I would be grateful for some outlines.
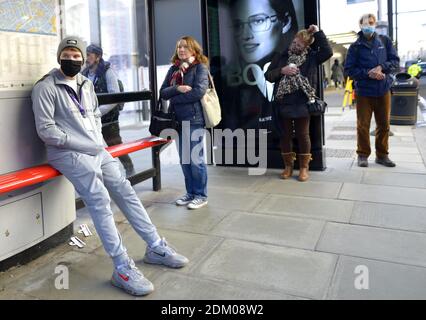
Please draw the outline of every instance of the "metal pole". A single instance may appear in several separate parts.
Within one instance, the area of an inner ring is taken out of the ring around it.
[[[101,15],[100,0],[98,0],[96,5],[97,7],[97,26],[99,31],[98,40],[99,46],[103,47],[102,46],[102,30],[101,19]]]
[[[160,158],[161,146],[157,146],[152,148],[152,164],[155,171],[155,173],[153,179],[153,190],[156,191],[160,191],[162,187],[161,182],[161,165]]]
[[[203,43],[203,48],[204,54],[210,58],[210,54],[209,37],[209,33],[208,12],[208,5],[207,0],[200,0],[201,14],[202,37]]]
[[[156,60],[156,50],[155,33],[154,0],[146,0],[147,12],[148,29],[149,49],[148,47],[149,53],[149,66],[150,90],[152,91],[151,106],[151,112],[156,104],[157,100],[157,83]]]
[[[209,59],[211,61],[209,36],[210,32],[209,18],[208,5],[208,0],[200,0],[201,16],[202,35],[202,39],[203,43],[202,44],[204,53]],[[206,144],[206,155],[208,164],[215,164],[214,157],[214,129],[207,129],[210,134],[211,139],[206,139],[207,143]]]
[[[395,26],[396,24],[395,33],[395,45],[397,52],[398,50],[398,45],[399,47],[398,40],[398,0],[395,0]]]
[[[65,19],[66,21],[65,12],[65,7],[64,0],[59,0],[58,5],[59,3],[59,20],[60,18],[59,24],[60,28],[59,33],[61,41],[65,36],[65,32],[64,34],[65,28]]]
[[[394,42],[394,28],[393,11],[393,0],[389,0],[387,1],[388,5],[388,20],[389,36]]]

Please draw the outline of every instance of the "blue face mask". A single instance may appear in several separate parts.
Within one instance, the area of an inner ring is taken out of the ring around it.
[[[376,30],[376,27],[374,26],[365,26],[361,28],[362,32],[367,36],[371,36]]]

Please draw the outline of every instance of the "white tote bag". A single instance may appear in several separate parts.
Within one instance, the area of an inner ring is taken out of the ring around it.
[[[219,100],[214,84],[211,74],[209,72],[209,87],[206,93],[201,100],[201,104],[202,104],[206,128],[213,128],[219,124],[221,120],[221,109]]]

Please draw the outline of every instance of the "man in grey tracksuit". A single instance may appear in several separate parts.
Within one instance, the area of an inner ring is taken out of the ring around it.
[[[134,190],[119,168],[119,162],[106,152],[101,130],[101,115],[92,82],[78,73],[83,65],[86,51],[83,41],[77,37],[67,37],[59,44],[57,57],[61,69],[54,69],[36,84],[32,93],[33,108],[38,135],[46,143],[48,162],[70,180],[88,208],[98,234],[106,251],[111,257],[115,266],[112,278],[112,284],[133,295],[144,295],[153,291],[153,286],[136,267],[133,261],[128,256],[120,235],[116,227],[110,205],[109,193],[135,230],[148,244],[144,258],[145,263],[160,264],[179,269],[188,263],[188,259],[177,253],[161,238]]]

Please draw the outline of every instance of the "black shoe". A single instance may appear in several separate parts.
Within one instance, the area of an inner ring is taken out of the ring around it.
[[[375,162],[378,164],[388,167],[394,167],[397,165],[392,161],[386,156],[387,157],[380,158],[376,158]]]
[[[358,157],[358,166],[361,167],[365,168],[369,166],[368,162],[368,158],[367,157],[359,156]]]

